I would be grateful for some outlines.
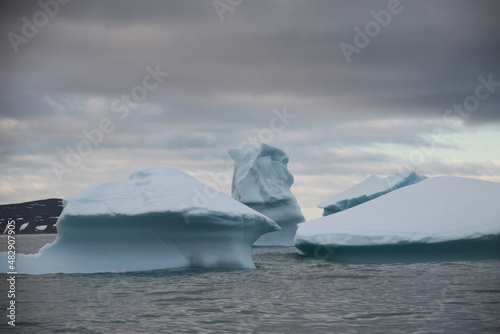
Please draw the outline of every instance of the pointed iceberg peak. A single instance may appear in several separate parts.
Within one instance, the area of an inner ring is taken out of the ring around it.
[[[353,207],[388,193],[394,190],[417,183],[427,178],[426,176],[420,175],[412,171],[408,171],[406,172],[398,173],[382,178],[373,174],[360,183],[348,189],[337,194],[318,204],[318,207],[324,209],[323,216],[327,216]]]
[[[380,180],[382,179],[378,176],[374,174],[371,174],[365,181],[371,180],[372,181],[376,180]]]
[[[255,147],[229,149],[229,153],[234,161],[234,171],[232,185],[232,197],[275,221],[282,229],[281,231],[273,232],[257,240],[256,245],[275,246],[292,246],[295,233],[298,223],[305,221],[298,204],[290,189],[295,180],[287,167],[289,159],[286,153],[282,150],[266,144],[261,144]]]

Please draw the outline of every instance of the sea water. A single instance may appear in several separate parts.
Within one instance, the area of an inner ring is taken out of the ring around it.
[[[377,265],[343,264],[303,256],[293,247],[267,247],[253,249],[254,260],[258,268],[254,270],[191,270],[138,272],[132,273],[22,275],[16,276],[16,327],[7,326],[7,285],[3,274],[0,299],[0,333],[240,333],[487,333],[500,333],[500,261],[458,262]],[[18,247],[25,253],[35,253],[41,245],[54,240],[54,235],[22,235],[17,237]],[[6,239],[2,236],[2,249],[6,244]]]

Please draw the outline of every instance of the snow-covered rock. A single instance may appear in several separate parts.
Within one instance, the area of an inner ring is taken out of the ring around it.
[[[435,177],[397,190],[353,208],[328,216],[300,224],[297,233],[295,241],[296,247],[308,255],[344,262],[363,263],[380,263],[467,260],[500,259],[500,183],[457,177]]]
[[[55,224],[62,210],[62,200],[57,198],[50,198],[48,199],[42,199],[28,202],[0,205],[0,231],[7,232],[7,223],[12,220],[14,220],[15,231],[16,235],[23,234],[46,234],[57,233],[55,226]]]
[[[232,185],[232,197],[275,221],[282,230],[264,235],[258,239],[255,245],[264,246],[293,246],[295,233],[297,229],[297,224],[305,220],[296,199],[289,189],[295,180],[287,167],[289,157],[281,150],[266,144],[260,144],[258,147],[230,149],[229,153],[234,161],[234,171]]]
[[[45,246],[35,255],[17,254],[16,272],[33,274],[54,273],[81,273],[131,271],[194,267],[219,268],[254,268],[251,252],[252,244],[264,233],[280,230],[278,226],[270,219],[220,192],[203,184],[180,170],[164,166],[151,166],[136,171],[127,179],[122,179],[92,186],[65,199],[63,211],[57,223],[58,235],[54,243]],[[1,266],[3,272],[7,271],[6,267],[6,253],[2,253]]]
[[[360,183],[342,192],[337,194],[318,204],[318,207],[324,209],[323,216],[325,216],[345,210],[386,194],[394,190],[413,184],[417,183],[427,178],[426,176],[419,175],[414,172],[404,172],[391,175],[385,178],[381,178],[375,175],[372,175]]]

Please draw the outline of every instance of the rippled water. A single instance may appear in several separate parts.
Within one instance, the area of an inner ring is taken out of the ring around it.
[[[28,333],[449,333],[500,333],[500,261],[375,265],[347,265],[300,256],[299,251],[293,248],[254,248],[254,257],[258,270],[213,270],[161,271],[118,274],[94,274],[18,275],[17,280],[17,325],[15,329],[5,325],[6,298],[0,298],[2,314],[1,333]],[[1,294],[6,295],[4,284]]]

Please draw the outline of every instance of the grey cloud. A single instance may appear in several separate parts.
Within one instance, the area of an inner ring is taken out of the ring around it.
[[[492,75],[495,81],[500,81],[500,26],[498,1],[400,1],[404,9],[348,63],[339,46],[343,41],[352,45],[356,26],[363,29],[366,23],[374,19],[370,12],[386,9],[388,1],[264,1],[244,1],[220,21],[211,1],[73,1],[59,8],[59,13],[15,54],[7,37],[8,32],[21,33],[22,17],[30,19],[40,8],[36,1],[13,1],[0,13],[0,64],[0,120],[17,121],[20,127],[2,127],[0,153],[7,169],[20,173],[30,171],[28,160],[12,158],[39,153],[38,163],[47,166],[42,175],[50,175],[50,164],[67,145],[74,146],[83,139],[82,130],[97,127],[101,118],[110,117],[117,127],[96,150],[96,157],[108,150],[124,159],[123,151],[145,149],[154,163],[156,154],[175,154],[175,160],[187,168],[205,166],[215,167],[227,158],[226,150],[268,126],[273,116],[272,109],[285,107],[297,116],[275,139],[274,143],[297,157],[296,161],[318,161],[303,167],[302,175],[320,175],[335,170],[339,173],[361,173],[399,168],[394,156],[380,152],[365,152],[357,158],[317,153],[326,147],[371,147],[378,143],[393,143],[410,149],[419,135],[427,134],[440,124],[422,124],[422,120],[442,120],[445,111],[475,92],[479,76]],[[145,67],[157,65],[171,73],[158,88],[150,92],[145,102],[132,110],[129,117],[121,122],[111,110],[111,102],[141,83],[146,74]],[[487,124],[500,124],[500,92],[499,88],[465,120],[469,130]],[[386,122],[384,127],[352,127],[353,122],[375,121]],[[86,103],[97,98],[106,105],[99,111],[91,110]],[[416,123],[406,128],[390,120],[416,119]],[[492,169],[477,169],[480,174]],[[439,147],[450,148],[445,142]],[[435,164],[436,170],[446,170]]]
[[[153,2],[146,6],[128,2],[108,2],[95,6],[83,6],[81,2],[70,3],[35,39],[36,45],[27,45],[23,57],[32,64],[41,64],[29,69],[33,81],[41,82],[44,77],[46,86],[55,90],[92,94],[119,94],[127,89],[127,84],[139,80],[145,66],[160,61],[172,71],[174,79],[162,88],[165,94],[183,93],[216,97],[234,93],[262,95],[299,95],[316,98],[328,103],[335,103],[335,97],[354,91],[356,95],[351,102],[370,95],[386,98],[378,103],[382,106],[396,104],[400,107],[423,104],[440,107],[425,97],[445,95],[449,91],[464,90],[466,81],[486,72],[498,73],[498,40],[500,27],[492,13],[496,4],[489,2],[480,2],[475,6],[464,4],[453,11],[451,3],[404,3],[405,9],[348,65],[338,47],[341,41],[353,42],[354,28],[374,19],[369,14],[370,10],[385,9],[386,1],[380,1],[348,6],[337,2],[324,2],[316,6],[282,5],[272,2],[264,4],[248,3],[232,12],[233,18],[220,23],[210,5],[185,2],[176,6],[171,3]],[[16,71],[23,71],[10,54],[7,58]],[[393,95],[409,97],[402,103]],[[371,101],[364,101],[366,110]]]

